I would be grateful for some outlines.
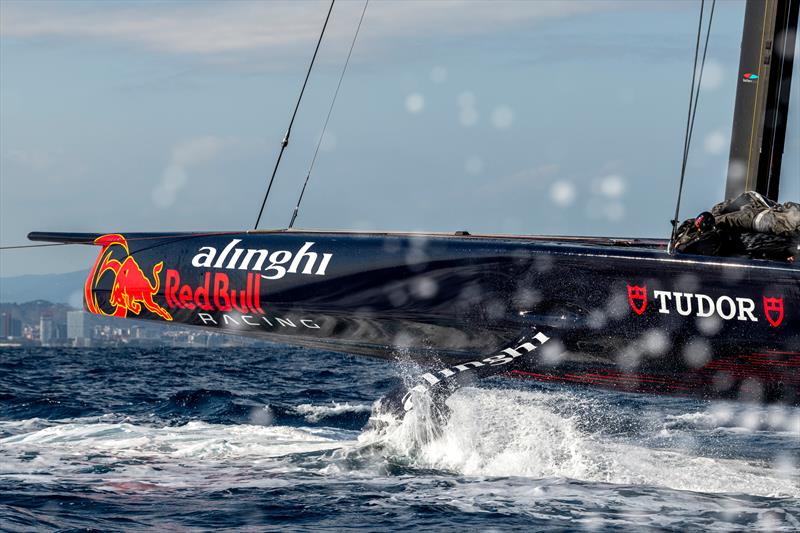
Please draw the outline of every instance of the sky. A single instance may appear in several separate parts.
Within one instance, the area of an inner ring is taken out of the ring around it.
[[[667,237],[676,199],[699,4],[695,1],[371,1],[295,226],[299,228],[456,231],[543,234]],[[0,4],[0,246],[25,244],[28,231],[129,232],[251,229],[328,7],[327,1],[169,2],[22,2],[3,0]],[[688,218],[723,199],[745,2],[730,0],[717,3],[680,217]],[[260,227],[286,228],[301,188],[363,6],[359,0],[337,2]],[[96,253],[92,247],[74,246],[0,252],[0,276],[67,272],[90,267]],[[800,197],[800,154],[797,150],[784,161],[784,200]],[[790,113],[790,142],[800,146],[797,106]]]

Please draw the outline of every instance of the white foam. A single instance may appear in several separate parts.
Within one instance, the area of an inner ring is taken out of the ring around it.
[[[247,458],[274,457],[293,453],[313,451],[338,446],[338,442],[323,430],[275,426],[268,427],[247,425],[218,425],[201,422],[190,422],[182,426],[174,427],[153,427],[123,423],[73,423],[59,424],[29,433],[15,435],[0,440],[0,445],[8,449],[14,448],[110,452],[122,457],[155,452],[164,457],[195,457],[199,459]]]
[[[700,411],[667,416],[664,426],[664,430],[682,429],[741,432],[766,431],[776,434],[800,436],[800,412],[795,408],[782,405],[773,405],[766,407],[753,404],[735,404],[724,402],[719,402],[711,405],[708,409]]]
[[[71,481],[78,483],[100,483],[108,487],[131,486],[129,482],[150,484],[160,487],[202,486],[210,483],[231,486],[247,486],[266,471],[287,472],[298,469],[288,461],[278,459],[288,455],[323,451],[340,447],[344,437],[355,435],[329,429],[244,425],[218,425],[201,422],[192,422],[176,427],[162,427],[121,423],[106,423],[90,420],[61,423],[0,439],[0,476],[39,483]]]
[[[297,413],[302,415],[307,422],[315,423],[329,416],[334,416],[349,413],[369,413],[373,406],[365,404],[358,404],[352,405],[348,402],[342,403],[332,402],[330,405],[323,405],[301,404],[294,408]]]

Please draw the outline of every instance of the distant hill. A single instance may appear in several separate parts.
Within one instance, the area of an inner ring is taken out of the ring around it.
[[[0,303],[0,313],[10,313],[13,318],[21,320],[24,325],[31,325],[38,324],[40,317],[44,314],[51,315],[55,324],[65,324],[67,312],[71,310],[71,307],[65,304],[55,303],[43,300],[35,300],[30,302],[20,303]]]
[[[63,274],[39,275],[28,275],[9,277],[0,277],[0,302],[19,303],[43,300],[56,303],[69,304],[80,307],[83,287],[87,276],[87,271],[82,270]]]

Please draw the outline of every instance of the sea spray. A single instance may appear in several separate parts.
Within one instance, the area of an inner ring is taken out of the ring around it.
[[[427,398],[415,398],[415,408],[402,419],[386,416],[382,427],[365,430],[358,438],[358,445],[342,451],[344,455],[357,454],[360,458],[359,466],[375,469],[379,461],[391,464],[403,464],[408,472],[440,472],[480,478],[523,477],[533,480],[548,478],[573,480],[583,483],[607,483],[636,486],[658,486],[698,492],[749,492],[766,496],[798,498],[797,475],[788,476],[782,471],[774,471],[770,464],[695,455],[692,450],[651,448],[622,435],[615,436],[607,433],[603,425],[591,421],[598,410],[614,410],[618,407],[565,391],[521,391],[502,388],[485,388],[464,387],[446,400],[451,415],[444,425],[433,424],[425,408]],[[795,464],[781,456],[783,463],[774,465],[787,470],[785,464]]]
[[[441,367],[434,365],[426,371],[411,379],[404,377],[404,384],[376,402],[373,415],[370,419],[370,426],[379,426],[384,423],[381,416],[390,413],[401,419],[417,408],[417,401],[422,403],[423,413],[417,417],[426,429],[422,433],[423,437],[436,434],[436,427],[445,424],[450,413],[445,401],[459,388],[483,379],[509,372],[524,364],[527,359],[535,356],[535,352],[551,339],[546,334],[532,326],[523,336],[483,357],[474,360],[464,361]],[[428,426],[433,428],[430,432]]]
[[[385,445],[389,444],[395,452],[412,457],[427,443],[441,436],[443,427],[446,423],[445,410],[449,411],[445,403],[434,397],[430,390],[412,389],[409,393],[414,403],[414,409],[401,415],[394,409],[386,410],[383,398],[375,402],[367,429],[359,440],[365,442],[379,442]]]

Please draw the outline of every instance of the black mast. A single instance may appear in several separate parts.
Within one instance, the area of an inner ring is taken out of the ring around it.
[[[743,30],[739,70],[739,83],[737,87],[726,190],[726,198],[731,198],[747,190],[754,190],[774,200],[778,198],[781,165],[786,133],[792,69],[800,0],[747,0]]]

